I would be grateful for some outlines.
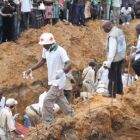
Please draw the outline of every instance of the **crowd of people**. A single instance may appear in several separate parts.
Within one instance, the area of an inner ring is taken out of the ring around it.
[[[42,26],[46,25],[47,23],[54,24],[58,22],[60,20],[62,20],[67,23],[77,25],[86,25],[86,21],[89,19],[98,19],[109,20],[113,22],[115,24],[120,24],[124,25],[129,24],[132,19],[136,18],[140,18],[140,0],[86,0],[33,0],[0,0],[0,42],[13,41],[17,41],[15,40],[19,37],[20,33],[28,29],[29,28],[39,28]]]
[[[105,1],[95,0],[88,1],[82,0],[57,1],[45,0],[3,0],[0,4],[1,8],[0,17],[0,23],[1,27],[0,38],[1,42],[16,40],[22,31],[24,31],[31,27],[34,28],[39,28],[48,23],[53,24],[61,20],[70,24],[81,25],[85,25],[86,19],[104,19],[102,27],[107,34],[106,53],[106,59],[103,63],[100,68],[97,68],[97,63],[94,61],[90,62],[88,66],[83,70],[81,83],[83,92],[82,97],[92,95],[92,93],[98,93],[109,98],[110,96],[113,100],[113,101],[117,99],[117,94],[124,95],[123,88],[130,84],[140,75],[140,23],[136,27],[136,31],[138,40],[137,45],[131,47],[131,54],[126,57],[126,51],[127,51],[125,35],[122,29],[121,29],[114,25],[122,24],[123,26],[129,24],[131,19],[135,18],[140,18],[140,0],[135,1],[133,0],[103,0]],[[41,59],[35,64],[25,71],[23,73],[23,77],[27,79],[29,78],[33,78],[32,72],[46,64],[47,64],[49,90],[40,95],[38,102],[25,108],[24,123],[26,127],[34,126],[42,121],[48,127],[54,122],[56,113],[60,110],[66,115],[70,117],[74,117],[76,113],[74,111],[71,104],[73,96],[72,91],[72,85],[76,82],[72,74],[72,65],[65,49],[58,45],[52,33],[45,32],[40,37],[39,44],[43,46]],[[8,98],[7,101],[3,95],[3,90],[0,90],[0,140],[9,140],[14,139],[15,135],[19,135],[23,137],[16,127],[15,117],[13,116],[12,111],[18,103],[14,98]],[[127,67],[123,67],[124,61],[128,61],[129,63]],[[135,73],[133,74],[130,73],[130,63],[131,65]]]
[[[72,107],[72,95],[73,97],[72,88],[72,84],[75,83],[74,76],[73,78],[71,69],[72,65],[65,49],[58,45],[52,33],[45,32],[40,37],[39,44],[43,46],[42,51],[42,58],[35,64],[30,67],[30,68],[23,72],[23,77],[27,79],[29,78],[33,79],[32,71],[33,71],[41,67],[47,63],[48,75],[48,82],[49,90],[42,93],[39,97],[38,103],[32,104],[25,109],[24,122],[25,127],[35,126],[39,123],[42,123],[46,125],[47,129],[50,127],[55,120],[55,115],[60,109],[66,115],[73,118],[76,114]],[[90,94],[90,98],[93,93],[101,94],[106,97],[110,98],[111,96],[113,102],[118,100],[117,94],[123,95],[124,87],[132,83],[136,78],[140,76],[140,24],[136,25],[136,30],[138,41],[136,46],[131,46],[132,52],[126,58],[126,51],[127,49],[126,44],[125,35],[122,30],[115,26],[109,21],[104,21],[102,27],[107,34],[106,55],[106,61],[104,61],[101,67],[97,69],[97,63],[93,61],[89,63],[88,67],[83,70],[82,79],[83,92],[82,96],[86,99]],[[23,138],[24,136],[17,130],[15,119],[17,115],[13,116],[12,111],[18,103],[14,98],[9,98],[6,100],[3,96],[3,92],[4,91],[0,90],[0,136],[1,140],[10,140],[18,135]],[[130,73],[130,65],[123,68],[124,61],[132,62],[131,63],[135,73],[133,74]]]

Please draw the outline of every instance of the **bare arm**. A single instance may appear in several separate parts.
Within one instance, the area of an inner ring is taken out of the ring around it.
[[[46,63],[46,59],[43,58],[30,68],[32,71],[37,69],[44,65]]]
[[[65,73],[68,73],[71,69],[71,65],[70,61],[67,61],[65,64],[64,69],[63,69]]]

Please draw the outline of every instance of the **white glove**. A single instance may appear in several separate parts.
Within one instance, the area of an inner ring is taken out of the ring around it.
[[[132,49],[138,48],[135,46],[131,46]]]
[[[61,70],[56,71],[56,79],[60,79],[63,75],[64,74],[64,70],[61,69]]]
[[[21,138],[25,138],[25,137],[22,133],[20,136]]]
[[[16,113],[13,117],[14,120],[18,118],[19,117],[19,113]]]
[[[106,61],[106,67],[109,68],[111,67],[111,62],[110,61]]]
[[[32,70],[30,69],[28,70],[23,72],[23,78],[25,79],[29,79],[29,78],[33,79]]]
[[[104,10],[102,6],[101,5],[100,9],[102,12]]]

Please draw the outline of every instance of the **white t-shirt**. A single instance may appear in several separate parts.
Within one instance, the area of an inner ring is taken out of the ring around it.
[[[32,0],[20,0],[21,6],[21,12],[31,12],[32,7],[33,9],[32,3],[33,5]]]
[[[96,70],[92,69],[93,68],[89,66],[87,67],[83,70],[82,77],[83,78],[85,78],[83,79],[90,82],[93,83],[95,82],[95,71]]]
[[[122,1],[123,0],[113,0],[113,5],[112,3],[113,7],[121,7]]]
[[[17,6],[18,5],[20,4],[20,0],[14,0],[14,2]]]
[[[2,109],[3,109],[5,105],[5,97],[2,97],[0,101],[0,112],[1,110]]]
[[[65,62],[69,61],[69,58],[66,52],[63,47],[58,46],[58,48],[54,51],[48,52],[50,51],[48,51],[44,48],[43,47],[42,58],[46,59],[47,63],[48,73],[48,85],[52,85],[52,80],[53,82],[56,78],[56,73],[58,70],[62,70],[64,68]]]
[[[124,7],[122,7],[121,12],[122,13],[125,15],[129,15],[130,14],[132,10],[131,7],[127,7],[129,8],[127,9]]]
[[[110,70],[106,69],[102,66],[98,71],[97,74],[97,78],[100,79],[101,83],[102,81],[107,87],[109,82],[108,76],[109,72],[109,71]]]

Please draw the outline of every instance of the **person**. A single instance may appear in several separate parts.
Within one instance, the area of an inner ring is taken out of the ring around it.
[[[6,106],[1,110],[0,115],[0,136],[1,140],[10,140],[15,138],[17,134],[18,136],[19,134],[17,130],[16,131],[15,123],[13,118],[12,111],[18,103],[14,98],[10,98],[6,100]]]
[[[115,25],[119,25],[120,13],[121,4],[121,0],[112,0],[113,14],[113,21]]]
[[[112,0],[104,0],[104,3],[101,5],[103,5],[104,15],[104,20],[109,20],[110,18],[110,10],[112,2]]]
[[[3,23],[2,26],[3,31],[1,32],[3,32],[2,35],[2,42],[11,41],[13,40],[12,32],[13,26],[13,13],[15,10],[15,8],[12,3],[7,0],[4,0],[4,7],[2,9],[0,15],[1,13]]]
[[[104,61],[102,66],[101,66],[97,72],[97,76],[96,80],[95,87],[97,93],[101,93],[102,95],[106,95],[104,94],[108,95],[108,85],[109,81],[108,76],[109,71],[107,65],[107,61]]]
[[[3,96],[3,92],[0,88],[0,111],[4,108],[5,104],[5,97]]]
[[[74,23],[77,25],[84,25],[85,27],[85,13],[84,15],[85,7],[85,0],[75,0],[75,14]]]
[[[31,17],[31,12],[33,7],[32,2],[32,0],[20,0],[21,10],[21,31],[24,31],[29,28],[29,24],[31,23],[31,19],[30,21]]]
[[[73,8],[73,2],[75,1],[71,0],[65,0],[64,3],[64,21],[68,22],[68,23],[72,24],[73,20],[73,14],[72,16]]]
[[[0,14],[0,44],[2,41],[2,27],[3,23],[2,19],[2,15]],[[2,11],[3,5],[3,1],[1,0],[0,1],[0,12]]]
[[[123,25],[127,24],[127,26],[130,22],[132,18],[131,16],[132,10],[131,6],[130,8],[128,4],[126,4],[125,7],[122,7],[121,12],[121,17],[122,25]]]
[[[140,76],[140,25],[139,23],[136,27],[137,36],[138,40],[136,48],[136,52],[133,54],[132,65],[133,68],[135,72],[138,77]]]
[[[42,93],[39,97],[39,102],[37,103],[32,104],[26,107],[25,112],[24,119],[24,123],[26,127],[34,126],[40,123],[41,121],[42,114],[43,102],[48,93],[46,91]],[[59,106],[56,104],[54,104],[53,109],[56,114],[59,110]]]
[[[31,122],[28,114],[25,112],[23,116],[23,124],[26,128],[30,128],[31,126]]]
[[[94,91],[95,76],[95,72],[94,68],[96,64],[94,62],[90,62],[88,66],[89,67],[87,67],[84,69],[82,75],[83,83],[82,87],[83,85],[83,90],[91,93]]]
[[[99,70],[98,69],[97,76],[97,80],[100,81],[105,84],[105,87],[108,88],[109,79],[108,78],[109,71],[107,65],[107,61],[104,61],[103,64]]]
[[[31,73],[30,72],[37,69],[47,63],[48,73],[48,84],[50,87],[48,94],[45,98],[44,100],[42,112],[42,116],[45,123],[49,125],[48,126],[54,121],[54,114],[53,107],[54,103],[57,103],[65,114],[71,116],[73,115],[73,110],[72,112],[71,106],[68,102],[65,96],[64,97],[63,89],[65,85],[66,77],[66,73],[70,72],[71,66],[70,60],[65,49],[58,45],[55,40],[53,35],[54,34],[46,32],[48,33],[43,33],[40,38],[39,44],[44,46],[43,47],[42,57],[41,59],[38,63],[34,65],[29,69],[26,72],[27,75]]]
[[[20,4],[20,0],[13,0],[14,4],[15,2],[16,7],[13,18],[14,22],[13,20],[14,23],[13,28],[14,28],[13,33],[13,39],[15,42],[18,38],[20,34],[20,30],[21,16],[21,11]]]
[[[91,17],[94,19],[98,18],[99,20],[100,16],[100,1],[98,0],[91,0]]]
[[[128,69],[126,67],[124,70],[124,74],[123,72],[122,77],[123,88],[125,88],[127,86],[132,84],[134,80],[134,77],[128,74]]]
[[[134,8],[135,17],[139,19],[140,17],[140,0],[138,0],[134,3],[133,10]]]
[[[109,82],[109,87],[108,85],[109,95],[111,97],[116,97],[116,93],[121,94],[123,94],[123,89],[121,73],[122,69],[122,65],[125,57],[126,51],[126,45],[125,36],[122,30],[118,28],[115,25],[114,27],[110,21],[104,21],[102,27],[107,34],[108,32],[107,39],[107,44],[106,48],[107,56],[107,66],[109,69],[109,76],[108,74]]]

